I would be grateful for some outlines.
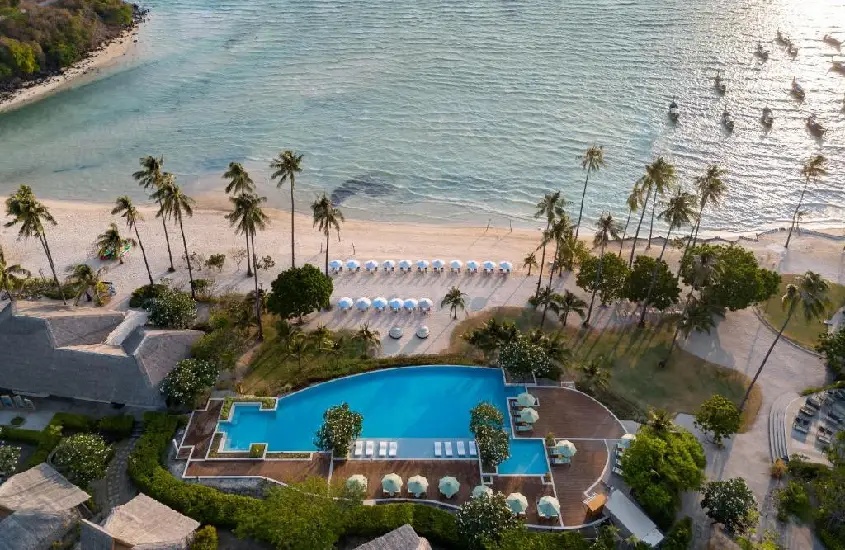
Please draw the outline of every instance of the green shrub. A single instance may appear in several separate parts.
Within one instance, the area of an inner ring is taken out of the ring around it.
[[[117,441],[130,437],[134,426],[134,417],[125,414],[123,415],[112,415],[101,418],[97,423],[97,428],[100,433],[112,440]]]
[[[25,418],[21,416],[15,416],[10,422],[11,426],[15,426],[15,427],[23,425],[25,422]]]
[[[71,482],[83,488],[94,480],[102,478],[105,474],[106,465],[112,452],[102,437],[96,434],[84,433],[78,433],[70,436],[62,440],[56,447],[52,460],[55,467]]]
[[[793,477],[804,481],[810,481],[818,478],[827,476],[829,468],[821,463],[813,463],[806,461],[797,455],[793,455],[788,463],[788,471]]]
[[[72,413],[58,412],[53,415],[50,425],[59,425],[63,427],[65,433],[90,432],[96,430],[96,420],[91,417],[85,415]]]
[[[266,448],[266,443],[254,443],[250,445],[249,456],[251,458],[263,458]]]
[[[446,511],[418,504],[402,503],[373,506],[360,506],[351,511],[344,534],[350,536],[369,538],[376,537],[400,527],[405,524],[411,524],[419,535],[427,539],[434,547],[439,546],[447,548],[461,548],[461,542],[458,534],[454,515]]]
[[[194,401],[198,395],[213,385],[219,374],[218,366],[210,362],[198,359],[185,359],[178,362],[174,368],[169,372],[161,384],[160,390],[169,404],[185,405]]]
[[[692,520],[689,516],[685,516],[684,518],[676,522],[667,534],[661,546],[661,550],[688,550],[693,538],[692,524]]]
[[[217,550],[218,546],[218,538],[216,528],[210,525],[206,525],[195,532],[193,540],[190,546],[190,550]]]
[[[235,326],[217,328],[199,338],[192,346],[191,353],[194,358],[216,363],[220,369],[230,370],[234,368],[238,360],[248,347],[247,333],[245,329]]]
[[[8,426],[0,427],[0,439],[34,445],[39,445],[42,440],[42,432],[40,431],[23,429]]]
[[[194,321],[197,313],[196,303],[189,294],[167,288],[157,297],[146,302],[144,306],[150,314],[150,323],[157,327],[168,329],[188,329]]]
[[[802,484],[795,481],[790,481],[786,486],[776,492],[777,516],[780,521],[787,521],[791,515],[803,522],[810,521],[813,511],[808,495],[805,488]]]
[[[157,298],[163,294],[169,289],[165,284],[154,284],[152,285],[145,285],[134,290],[130,298],[129,306],[135,308],[143,308],[148,300]]]

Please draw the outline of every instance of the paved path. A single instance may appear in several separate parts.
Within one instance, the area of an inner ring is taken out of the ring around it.
[[[129,477],[127,470],[129,457],[141,433],[140,424],[136,422],[136,427],[129,439],[120,442],[115,445],[115,456],[109,464],[106,473],[107,502],[108,510],[102,510],[104,516],[115,507],[127,503],[138,494]]]

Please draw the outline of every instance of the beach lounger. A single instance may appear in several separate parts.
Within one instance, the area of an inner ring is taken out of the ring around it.
[[[445,456],[447,457],[451,457],[453,456],[452,443],[448,441],[444,443],[445,449]]]
[[[569,463],[568,459],[555,457],[551,459],[551,464],[554,465],[564,465]]]
[[[462,457],[466,455],[466,451],[464,441],[459,441],[456,443],[457,455]]]
[[[441,457],[442,455],[442,443],[439,441],[435,441],[434,444],[434,453],[436,457]]]
[[[623,474],[622,470],[620,468],[616,467],[615,466],[612,470],[613,473],[621,477]]]
[[[806,405],[801,407],[800,411],[801,413],[811,417],[815,415],[818,411],[811,407],[807,407]]]
[[[375,446],[373,441],[367,441],[366,444],[366,456],[373,456],[374,454],[374,448]]]
[[[23,409],[25,406],[22,398],[18,395],[14,395],[13,398],[13,402],[14,400],[15,407]]]
[[[516,427],[516,431],[521,432],[530,431],[533,429],[532,425],[528,424],[517,424]]]
[[[7,395],[4,395],[0,396],[0,402],[2,402],[3,406],[7,408],[14,408],[14,404],[11,397]]]
[[[389,443],[389,451],[388,453],[390,457],[396,457],[398,450],[398,443],[394,441],[393,441]]]
[[[799,423],[794,423],[793,428],[794,430],[802,433],[807,434],[809,433],[809,429],[805,426]]]
[[[354,456],[358,456],[360,457],[363,453],[363,442],[360,440],[356,440],[355,445],[354,452]]]
[[[29,399],[25,398],[23,399],[25,408],[32,410],[35,410],[35,406],[33,402]]]
[[[825,446],[826,446],[830,445],[831,441],[830,437],[828,435],[819,433],[817,436],[817,440]]]
[[[477,447],[475,441],[471,441],[468,443],[469,447],[469,455],[473,457],[477,456]]]
[[[387,456],[387,442],[383,441],[379,441],[379,450],[378,455],[379,457],[383,457]]]

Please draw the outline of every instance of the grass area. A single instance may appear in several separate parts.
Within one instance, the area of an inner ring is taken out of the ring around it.
[[[587,360],[597,356],[603,356],[612,360],[610,393],[636,405],[642,412],[650,406],[666,409],[673,412],[694,413],[701,403],[715,394],[720,394],[739,404],[750,381],[745,375],[734,370],[710,363],[677,347],[666,366],[661,368],[658,363],[665,358],[673,335],[674,326],[668,319],[656,327],[641,329],[633,327],[617,330],[594,330],[583,332],[571,327],[565,327],[546,318],[546,331],[563,330],[577,360]],[[493,317],[500,321],[513,321],[523,331],[539,326],[539,316],[532,309],[514,308],[500,308],[474,316],[459,324],[452,336],[450,352],[472,356],[475,352],[460,336],[480,326]],[[743,428],[751,425],[759,410],[762,400],[762,392],[755,386],[747,405],[743,421]]]
[[[826,312],[825,318],[811,321],[806,320],[800,310],[795,312],[784,333],[785,336],[805,347],[812,348],[817,344],[820,334],[827,332],[827,327],[822,323],[831,317],[833,313],[845,304],[845,286],[828,281],[829,285],[828,298],[830,302]],[[768,300],[765,304],[761,304],[760,308],[769,323],[777,330],[782,326],[787,313],[782,306],[781,299],[785,292],[787,285],[794,282],[799,275],[787,274],[782,276],[782,280],[777,294]]]

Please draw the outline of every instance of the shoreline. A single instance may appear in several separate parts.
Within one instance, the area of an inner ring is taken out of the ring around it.
[[[50,77],[45,80],[20,89],[12,93],[11,97],[0,101],[0,114],[13,111],[70,88],[90,82],[100,76],[101,70],[110,67],[130,53],[138,34],[138,23],[131,28],[126,30],[109,42],[105,43],[96,51],[67,68],[60,74]]]

